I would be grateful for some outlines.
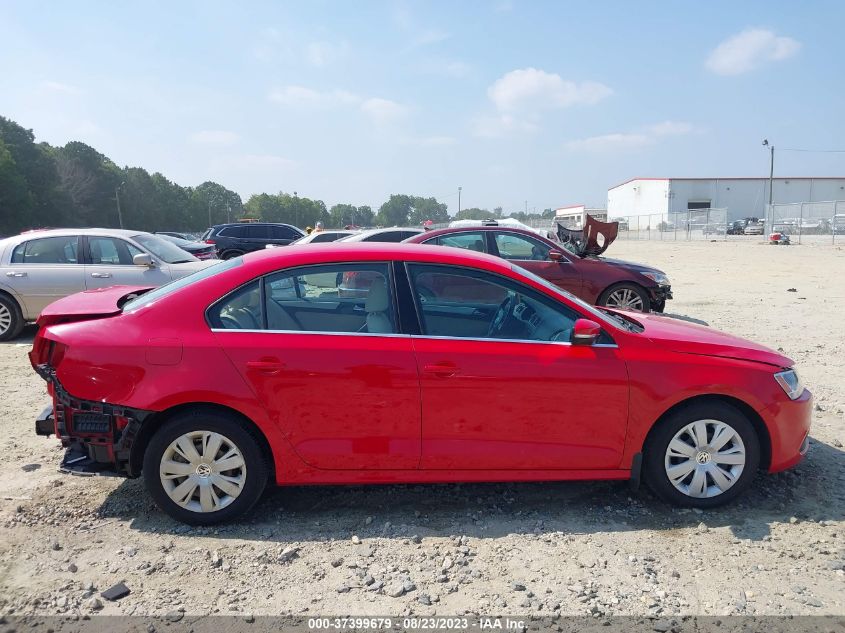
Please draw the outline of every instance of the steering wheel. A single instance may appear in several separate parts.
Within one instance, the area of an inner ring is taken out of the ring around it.
[[[221,316],[220,319],[221,325],[226,329],[243,329],[239,322],[231,316]]]
[[[487,337],[492,338],[501,330],[508,317],[511,315],[517,303],[516,295],[514,294],[505,298],[500,305],[491,323],[487,333]]]

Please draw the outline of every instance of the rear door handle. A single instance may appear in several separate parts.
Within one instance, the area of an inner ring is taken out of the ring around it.
[[[11,271],[6,273],[7,278],[8,277],[21,278],[27,276],[26,272],[15,271]]]
[[[278,374],[284,367],[284,363],[277,359],[271,358],[249,361],[246,364],[247,368],[259,371],[263,373],[272,374]]]
[[[439,377],[449,377],[458,373],[458,368],[454,365],[450,363],[437,363],[433,364],[428,364],[423,367],[424,371]]]
[[[96,278],[108,278],[112,277],[111,273],[93,272],[95,273],[91,273],[91,277]]]

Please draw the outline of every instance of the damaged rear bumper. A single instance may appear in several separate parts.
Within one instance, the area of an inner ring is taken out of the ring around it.
[[[55,435],[67,450],[60,468],[64,472],[79,474],[116,474],[132,477],[136,476],[130,460],[132,446],[144,421],[153,412],[74,398],[60,384],[53,369],[47,365],[38,365],[35,370],[48,382],[48,389],[53,398],[53,404],[42,411],[35,421],[35,432],[39,435]]]

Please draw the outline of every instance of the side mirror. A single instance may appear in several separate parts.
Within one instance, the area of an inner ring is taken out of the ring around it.
[[[564,259],[563,253],[557,250],[551,249],[548,254],[548,258],[552,261],[559,262]]]
[[[572,340],[572,345],[577,345],[588,346],[593,345],[601,333],[601,326],[597,323],[588,319],[580,318],[575,321],[573,329]]]
[[[140,253],[133,256],[133,264],[137,266],[153,267],[153,261],[151,255],[146,253]]]

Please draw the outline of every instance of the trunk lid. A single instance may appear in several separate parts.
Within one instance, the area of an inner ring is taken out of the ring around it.
[[[42,328],[51,325],[76,321],[113,316],[121,312],[123,304],[131,298],[155,288],[151,286],[112,286],[107,288],[94,289],[76,293],[60,299],[48,305],[41,313],[37,320],[37,325]]]
[[[597,220],[589,214],[585,214],[585,224],[583,229],[577,230],[567,229],[558,223],[557,230],[558,239],[563,243],[573,244],[581,257],[590,256],[597,256],[605,252],[618,235],[618,222],[602,222]]]

